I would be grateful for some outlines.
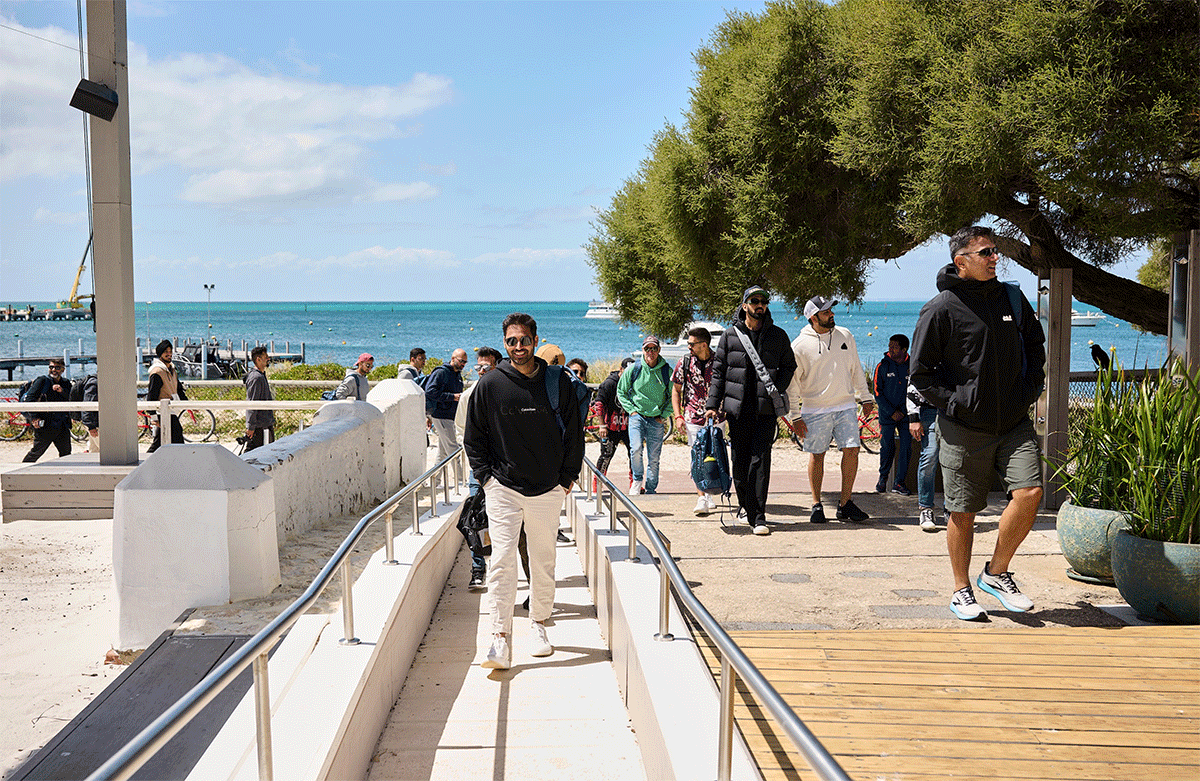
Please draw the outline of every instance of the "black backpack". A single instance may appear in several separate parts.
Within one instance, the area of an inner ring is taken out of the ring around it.
[[[85,386],[90,381],[95,379],[97,375],[91,374],[72,384],[69,396],[71,402],[80,402],[84,401]],[[71,411],[69,414],[72,420],[78,421],[81,420],[81,411]]]
[[[481,485],[479,489],[473,496],[469,496],[464,502],[460,512],[457,528],[464,537],[470,550],[477,556],[486,556],[491,555],[492,549],[488,532],[488,519],[486,514],[484,489]]]
[[[34,384],[43,378],[38,376],[32,380],[28,380],[21,385],[18,392],[18,401],[23,403],[26,402],[34,402],[44,400],[44,394],[40,394],[42,398],[33,398],[34,394],[32,390]],[[34,419],[33,413],[29,412],[21,412],[27,423],[32,423]]]

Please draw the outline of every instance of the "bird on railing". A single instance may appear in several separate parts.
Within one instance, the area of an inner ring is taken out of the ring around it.
[[[1092,358],[1098,368],[1102,370],[1107,370],[1110,366],[1110,358],[1103,348],[1097,344],[1091,344],[1091,352]]]

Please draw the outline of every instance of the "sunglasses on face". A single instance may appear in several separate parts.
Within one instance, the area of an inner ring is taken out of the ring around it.
[[[526,346],[530,346],[533,342],[532,338],[528,336],[522,336],[518,337],[507,337],[503,340],[508,347]]]
[[[985,258],[993,257],[999,254],[999,250],[993,246],[976,251],[958,253],[961,255],[970,255],[977,254]]]
[[[644,352],[658,352],[661,348],[657,346],[650,345],[648,346],[644,346],[643,349]]]
[[[687,344],[689,348],[697,347],[706,343],[699,341],[689,341]]]
[[[748,303],[753,306],[764,306],[769,304],[769,299],[755,297],[749,299]]]

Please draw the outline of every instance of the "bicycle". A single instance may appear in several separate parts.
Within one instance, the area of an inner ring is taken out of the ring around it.
[[[860,409],[858,416],[860,440],[862,448],[868,453],[876,454],[880,451],[881,432],[877,410],[873,410],[869,415],[864,415]]]
[[[179,409],[172,407],[172,413],[179,419],[183,432],[185,443],[205,442],[211,439],[216,429],[216,421],[214,413],[209,410],[186,408]],[[157,414],[153,411],[138,410],[138,432],[139,438],[153,438]]]
[[[31,433],[35,428],[30,420],[26,418],[24,413],[9,411],[0,411],[0,441],[18,441]],[[74,441],[80,443],[88,441],[88,431],[79,420],[71,419],[70,435]],[[0,397],[0,403],[18,401],[17,397]]]

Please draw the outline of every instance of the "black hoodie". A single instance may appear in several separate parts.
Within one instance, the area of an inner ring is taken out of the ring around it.
[[[566,370],[562,371],[559,384],[559,410],[565,429],[565,435],[560,429],[546,391],[546,361],[535,357],[539,370],[529,378],[505,359],[480,379],[469,400],[464,433],[464,446],[475,478],[481,485],[494,476],[503,485],[527,496],[538,496],[558,486],[566,488],[579,478],[584,450],[582,423],[576,397]]]
[[[714,351],[712,380],[705,408],[709,410],[723,409],[727,418],[741,417],[744,400],[755,398],[752,414],[775,417],[775,408],[734,329],[740,330],[748,335],[777,388],[785,394],[797,366],[788,335],[782,328],[774,325],[769,308],[766,312],[763,325],[758,331],[751,330],[745,323],[745,308],[739,307],[734,325],[723,332]]]
[[[1022,317],[1019,330],[1004,283],[994,279],[982,282],[962,279],[952,262],[938,272],[937,285],[940,292],[923,307],[914,333],[909,385],[934,407],[967,428],[995,435],[1007,433],[1028,417],[1029,406],[1038,398],[1044,386],[1045,337],[1039,321],[1028,302],[1021,296]]]

